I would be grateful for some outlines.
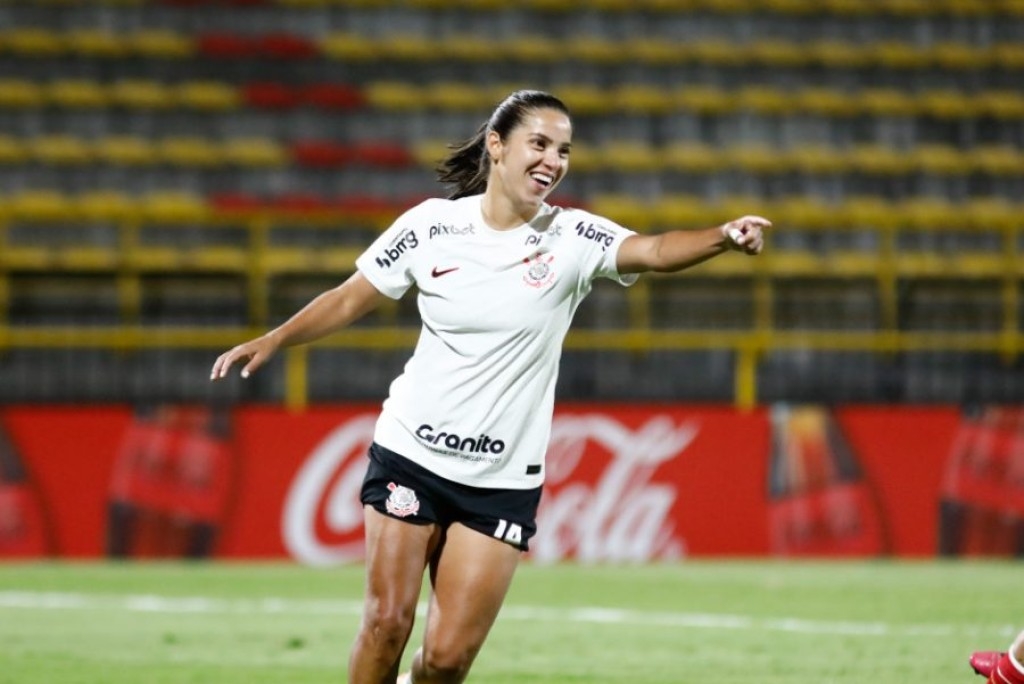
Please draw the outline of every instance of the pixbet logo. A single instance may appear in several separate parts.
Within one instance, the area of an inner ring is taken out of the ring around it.
[[[382,254],[375,259],[376,263],[383,269],[389,268],[395,262],[406,252],[416,248],[419,244],[419,240],[413,230],[409,229],[400,235],[389,247],[385,248]]]
[[[428,233],[428,238],[432,239],[436,237],[447,236],[458,236],[471,235],[475,233],[474,226],[470,224],[460,228],[452,225],[440,224],[435,224],[430,227]]]

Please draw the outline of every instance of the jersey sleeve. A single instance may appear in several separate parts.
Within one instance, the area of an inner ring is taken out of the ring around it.
[[[577,214],[571,224],[571,229],[583,249],[583,275],[591,280],[601,277],[613,280],[625,286],[631,285],[637,281],[639,274],[620,274],[617,267],[617,253],[623,241],[636,233],[608,219],[582,210],[577,210]]]
[[[383,294],[393,299],[400,299],[414,283],[413,271],[412,267],[424,245],[423,232],[429,223],[424,223],[428,207],[429,200],[406,211],[373,242],[356,260],[356,266],[372,285]]]

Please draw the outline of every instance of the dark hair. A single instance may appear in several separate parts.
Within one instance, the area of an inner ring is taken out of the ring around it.
[[[450,200],[481,193],[486,189],[490,165],[490,160],[486,150],[486,136],[489,131],[494,130],[504,142],[508,134],[522,122],[527,112],[538,109],[548,108],[557,110],[569,116],[570,112],[560,99],[546,92],[535,90],[518,90],[507,96],[495,109],[488,121],[483,123],[472,138],[449,146],[452,151],[437,167],[437,180],[444,184],[454,186],[449,195]]]

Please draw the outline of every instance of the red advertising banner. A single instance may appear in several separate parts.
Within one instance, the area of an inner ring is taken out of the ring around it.
[[[729,406],[565,405],[556,412],[537,532],[529,553],[535,561],[642,562],[701,556],[852,556],[1023,555],[1024,526],[1024,410],[993,408],[967,413],[953,407],[870,407],[772,406],[744,412]],[[289,558],[314,566],[353,562],[362,559],[362,512],[358,496],[378,408],[367,406],[317,406],[297,414],[278,407],[246,407],[229,410],[207,407],[8,407],[0,411],[0,557],[156,557]]]

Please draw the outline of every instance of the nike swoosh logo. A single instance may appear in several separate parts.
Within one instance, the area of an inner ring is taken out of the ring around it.
[[[458,270],[459,267],[453,267],[445,269],[439,269],[436,267],[434,267],[431,272],[431,276],[435,278],[445,275],[454,271]]]

